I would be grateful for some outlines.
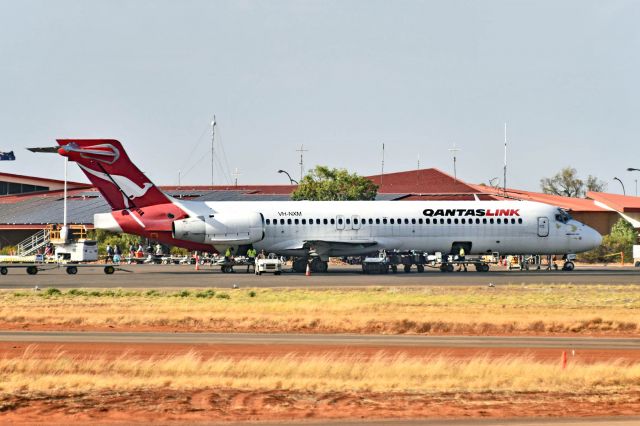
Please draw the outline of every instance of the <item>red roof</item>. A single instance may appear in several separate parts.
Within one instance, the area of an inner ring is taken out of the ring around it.
[[[294,185],[214,185],[184,185],[180,186],[160,186],[160,189],[168,191],[187,191],[191,190],[196,191],[213,191],[217,190],[224,191],[248,191],[253,194],[282,194],[287,195],[293,192],[298,187]]]
[[[0,181],[3,177],[10,178],[15,178],[32,180],[41,182],[46,183],[46,182],[53,183],[60,185],[64,185],[64,181],[55,179],[37,177],[25,175],[14,174],[10,173],[0,172]],[[89,188],[93,186],[89,183],[84,183],[72,181],[67,181],[68,186],[80,187]]]
[[[434,168],[422,169],[378,175],[368,176],[369,179],[379,186],[378,193],[384,193],[432,194],[467,194],[479,192],[474,187],[439,170]]]
[[[598,206],[593,200],[580,198],[567,197],[549,194],[507,188],[505,198],[512,198],[531,201],[540,202],[560,207],[569,210],[577,212],[599,212],[608,211],[608,209]],[[483,185],[473,185],[478,191],[504,197],[502,188],[496,188]]]
[[[619,212],[640,212],[640,197],[628,196],[609,193],[595,192],[587,192],[587,196],[593,200],[601,203]]]

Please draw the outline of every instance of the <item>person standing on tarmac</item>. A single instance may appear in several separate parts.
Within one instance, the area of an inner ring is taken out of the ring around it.
[[[458,271],[461,271],[464,266],[464,271],[467,272],[467,267],[465,262],[464,264],[465,258],[465,251],[463,247],[460,247],[459,253],[458,256],[458,261],[460,262],[458,267]]]

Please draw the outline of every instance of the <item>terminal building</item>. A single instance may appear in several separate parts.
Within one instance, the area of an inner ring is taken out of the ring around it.
[[[621,217],[630,222],[636,229],[640,231],[640,198],[607,193],[588,192],[585,199],[564,197],[522,190],[498,188],[467,183],[435,168],[428,168],[367,177],[379,186],[377,200],[409,201],[424,200],[500,200],[511,199],[537,201],[566,209],[577,219],[596,229],[602,234],[608,234],[612,226]],[[16,245],[20,242],[63,222],[63,181],[51,179],[4,173],[0,173],[0,247]],[[175,198],[205,201],[265,201],[288,200],[296,185],[239,185],[203,186],[183,185],[159,187],[164,191]],[[99,192],[88,183],[68,182],[68,223],[87,229],[93,228],[93,214],[109,212],[110,208]]]

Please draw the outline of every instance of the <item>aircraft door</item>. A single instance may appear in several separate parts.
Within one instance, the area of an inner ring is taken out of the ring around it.
[[[361,226],[361,221],[359,216],[357,215],[353,215],[352,218],[352,229],[357,230],[359,230]]]
[[[539,217],[538,220],[538,236],[541,237],[547,237],[549,234],[549,219],[546,217]]]
[[[344,216],[340,215],[337,215],[336,218],[336,229],[340,230],[344,230],[345,228],[345,221]]]

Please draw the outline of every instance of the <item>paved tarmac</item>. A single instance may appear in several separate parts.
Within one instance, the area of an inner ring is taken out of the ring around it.
[[[19,342],[90,343],[143,343],[186,344],[224,344],[307,345],[382,346],[398,347],[405,346],[415,347],[480,348],[538,348],[621,350],[640,350],[640,338],[539,337],[481,336],[418,336],[396,335],[346,335],[324,334],[271,334],[217,333],[174,333],[152,332],[69,332],[47,331],[0,331],[0,341]]]
[[[288,273],[278,276],[267,274],[257,276],[252,273],[247,273],[237,267],[237,273],[223,274],[218,268],[202,267],[200,271],[195,271],[194,266],[182,265],[123,265],[112,275],[105,275],[101,265],[80,266],[77,275],[69,275],[62,269],[54,268],[40,271],[37,275],[27,275],[24,268],[10,268],[8,275],[0,275],[0,289],[20,289],[38,287],[77,288],[161,288],[231,287],[235,285],[242,287],[344,287],[377,286],[486,285],[492,283],[496,285],[513,284],[555,283],[588,284],[640,284],[640,268],[611,266],[607,267],[578,267],[572,272],[539,270],[525,271],[509,271],[504,268],[496,268],[488,273],[472,272],[461,272],[443,273],[438,270],[429,269],[423,273],[412,272],[408,273],[401,272],[382,275],[363,275],[359,266],[331,266],[329,272],[324,274],[313,274],[310,278],[302,274]]]

